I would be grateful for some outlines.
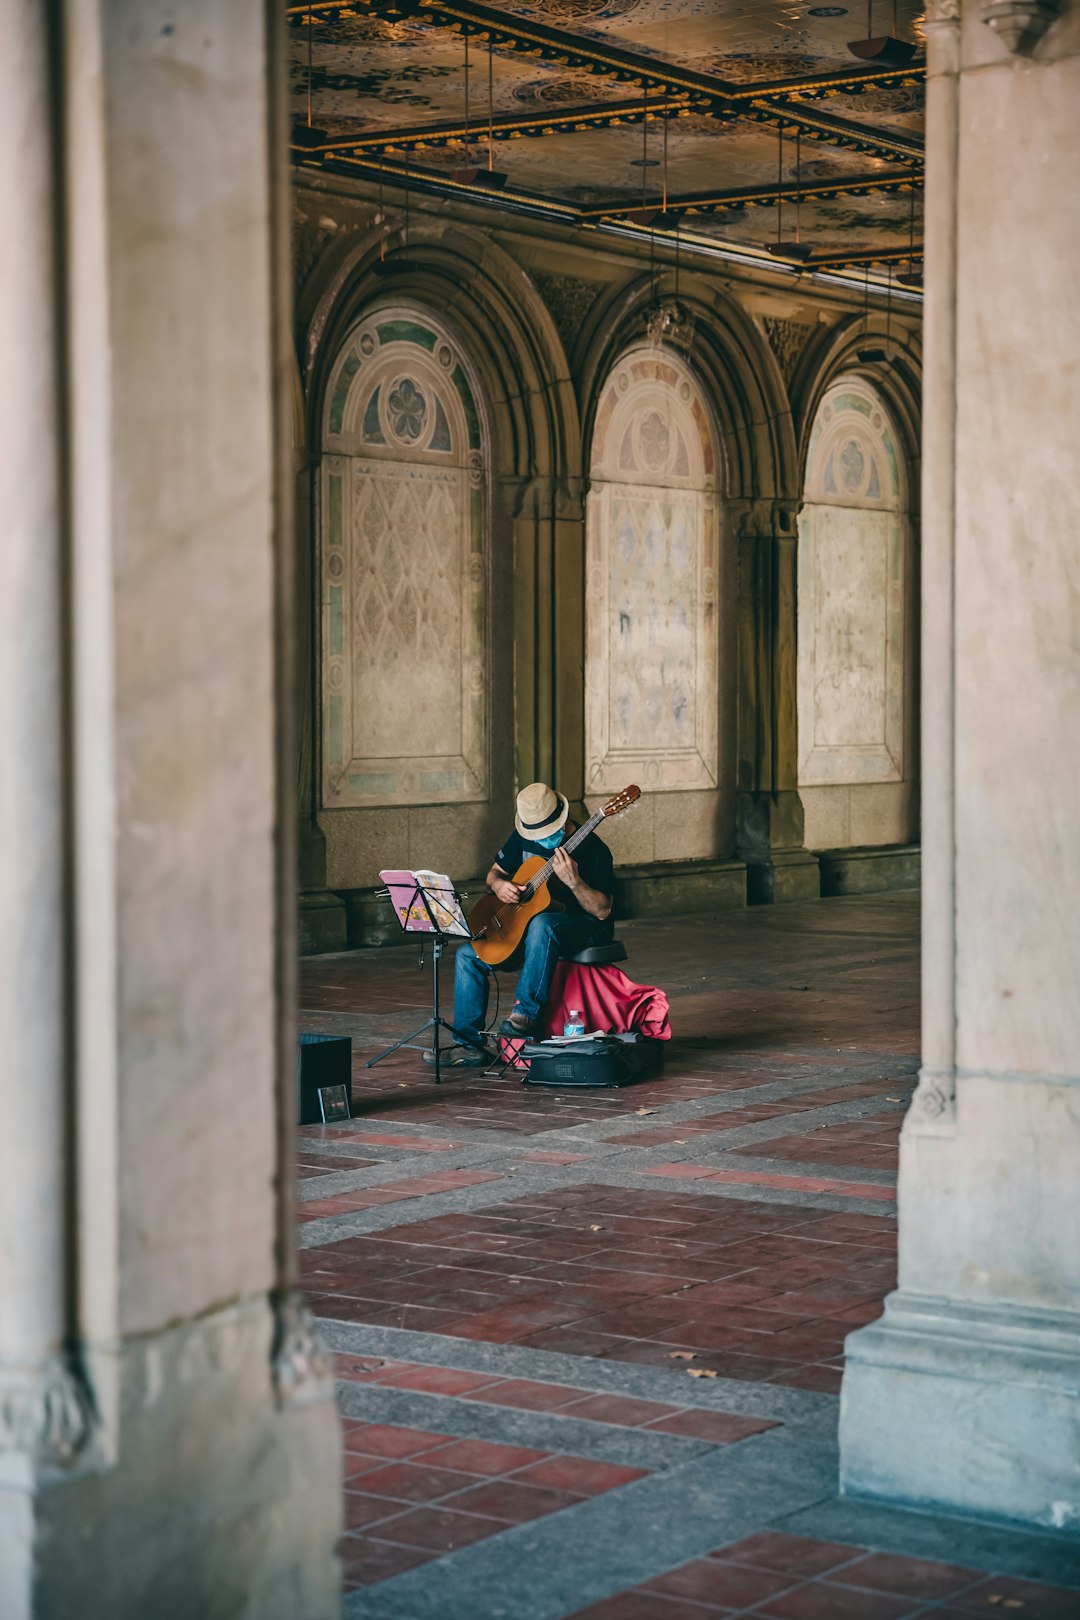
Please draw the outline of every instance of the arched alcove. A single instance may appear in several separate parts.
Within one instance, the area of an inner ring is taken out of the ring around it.
[[[730,776],[724,758],[732,739],[721,735],[721,670],[730,660],[732,637],[721,635],[722,616],[733,608],[722,557],[721,452],[715,418],[695,373],[679,354],[665,347],[635,346],[615,363],[601,392],[594,419],[586,529],[586,792],[602,796],[636,780],[647,793],[679,792],[688,798],[672,815],[652,807],[649,824],[665,826],[640,853],[661,858],[717,854],[733,837],[732,804],[719,802]]]
[[[486,426],[475,382],[459,343],[435,316],[417,305],[403,303],[374,309],[350,329],[331,368],[324,396],[317,552],[321,610],[321,802],[328,809],[464,803],[487,798],[489,784],[488,651],[489,552]]]
[[[806,846],[817,849],[905,843],[917,837],[915,746],[914,570],[910,509],[911,478],[900,433],[882,396],[866,378],[850,373],[834,379],[819,400],[807,447],[804,498],[798,529],[798,668],[799,788],[804,807]]]

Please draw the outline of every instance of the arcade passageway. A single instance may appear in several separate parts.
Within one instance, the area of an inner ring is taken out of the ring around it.
[[[345,1434],[345,1613],[397,1620],[484,1615],[492,1620],[690,1620],[746,1612],[788,1620],[899,1620],[903,1615],[992,1613],[1003,1603],[1039,1620],[1068,1620],[1080,1604],[1080,1555],[1055,1538],[842,1501],[836,1493],[837,1406],[845,1335],[877,1317],[895,1279],[895,1168],[898,1132],[915,1082],[918,1050],[918,896],[897,894],[622,925],[634,976],[669,990],[674,1034],[662,1077],[619,1091],[554,1093],[456,1071],[437,1092],[415,1051],[365,1071],[367,1056],[420,1021],[430,985],[410,948],[309,959],[303,966],[301,1028],[353,1036],[356,1119],[300,1130],[302,1280],[335,1357]]]

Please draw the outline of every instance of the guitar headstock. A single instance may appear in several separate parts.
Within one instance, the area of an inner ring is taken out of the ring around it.
[[[635,785],[630,785],[612,798],[602,807],[602,814],[606,817],[618,816],[631,808],[640,797],[640,788]]]

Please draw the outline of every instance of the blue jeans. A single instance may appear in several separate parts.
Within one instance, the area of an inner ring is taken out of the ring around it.
[[[527,927],[524,939],[524,959],[515,992],[515,1008],[532,1020],[537,1019],[547,997],[555,967],[561,956],[575,954],[591,943],[603,925],[590,918],[546,911],[533,918]],[[486,1019],[490,969],[477,955],[470,942],[458,947],[455,963],[454,1028],[465,1040],[478,1041]]]

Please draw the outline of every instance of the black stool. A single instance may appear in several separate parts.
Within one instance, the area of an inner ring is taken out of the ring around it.
[[[628,954],[625,944],[621,941],[614,939],[606,943],[600,943],[589,946],[575,954],[564,954],[559,959],[576,965],[591,966],[601,966],[612,965],[626,959]]]

